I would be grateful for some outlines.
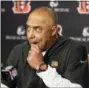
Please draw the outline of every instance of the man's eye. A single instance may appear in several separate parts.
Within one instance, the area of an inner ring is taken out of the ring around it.
[[[40,32],[41,30],[41,28],[37,28],[36,31]]]
[[[26,25],[26,29],[27,28],[30,26]]]
[[[32,28],[29,26],[27,26],[27,30],[30,30]]]

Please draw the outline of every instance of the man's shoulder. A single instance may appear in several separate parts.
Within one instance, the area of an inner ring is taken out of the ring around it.
[[[66,48],[66,46],[72,48],[72,49],[75,48],[81,47],[85,47],[83,43],[82,45],[82,43],[69,38],[63,37],[62,36],[60,40],[59,38],[59,45],[61,41],[61,44],[65,46]]]
[[[28,42],[26,41],[23,42],[14,46],[13,49],[17,49],[28,48],[29,46]]]
[[[67,46],[70,45],[68,46],[73,45],[76,43],[77,43],[77,42],[69,38],[62,36],[63,37],[59,37],[57,40],[58,45],[61,45],[64,46],[62,45]]]

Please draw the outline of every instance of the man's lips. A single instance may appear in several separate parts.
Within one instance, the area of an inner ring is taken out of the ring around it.
[[[29,42],[32,44],[37,44],[39,42]]]
[[[39,47],[40,50],[39,43],[40,42],[32,42],[29,44],[34,45],[35,45]]]

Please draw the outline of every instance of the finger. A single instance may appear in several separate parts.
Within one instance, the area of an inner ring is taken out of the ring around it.
[[[37,45],[33,44],[32,43],[31,48],[35,48],[35,49],[39,50],[39,47]]]
[[[31,53],[31,49],[28,53],[28,57]]]
[[[31,58],[27,57],[27,62],[31,61]]]
[[[28,54],[27,59],[28,62],[32,60],[31,56],[29,55]]]
[[[32,45],[31,47],[31,51],[40,52],[40,50],[38,46],[36,45]]]
[[[38,46],[34,44],[33,44],[30,46],[37,48],[35,49],[39,49],[40,50],[39,46]]]

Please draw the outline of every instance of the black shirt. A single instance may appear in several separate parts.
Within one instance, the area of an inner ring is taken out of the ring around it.
[[[83,63],[80,62],[83,61],[87,60],[87,53],[86,48],[82,45],[70,39],[69,39],[63,37],[59,37],[56,41],[52,46],[50,49],[49,48],[46,54],[45,53],[44,59],[45,63],[50,65],[51,67],[51,62],[54,61],[58,61],[58,66],[56,68],[58,73],[63,77],[69,80],[74,83],[77,83],[81,85],[85,88],[89,87],[88,86],[88,77],[87,79],[88,75],[88,67],[87,62]],[[7,60],[6,66],[7,65],[11,65],[16,66],[18,71],[18,75],[17,84],[18,88],[47,88],[47,87],[43,82],[41,78],[39,78],[36,74],[36,70],[30,67],[27,62],[26,59],[27,59],[28,51],[30,50],[30,46],[27,41],[14,47],[11,52]]]

